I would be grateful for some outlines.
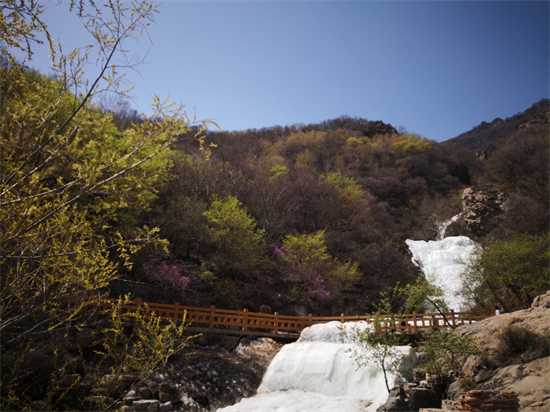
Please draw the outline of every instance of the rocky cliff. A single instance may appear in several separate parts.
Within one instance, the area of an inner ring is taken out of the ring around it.
[[[461,336],[470,335],[477,337],[480,347],[488,352],[487,357],[472,357],[465,363],[463,370],[466,380],[455,382],[450,391],[453,396],[457,396],[474,386],[477,390],[502,390],[513,391],[519,396],[520,410],[525,412],[550,411],[550,356],[545,356],[541,358],[531,360],[532,355],[528,353],[519,353],[514,356],[508,355],[507,361],[513,363],[496,369],[495,365],[506,361],[502,359],[502,336],[513,327],[517,330],[525,330],[544,338],[548,350],[550,333],[550,291],[544,295],[537,297],[529,309],[503,314],[469,325],[460,326],[455,332]]]

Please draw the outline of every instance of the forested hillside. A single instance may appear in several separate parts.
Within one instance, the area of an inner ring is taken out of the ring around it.
[[[413,134],[397,132],[391,125],[360,118],[343,117],[311,125],[300,125],[233,132],[209,132],[206,140],[214,146],[211,157],[207,159],[191,139],[182,139],[170,156],[174,163],[172,180],[159,187],[158,200],[152,209],[141,214],[141,223],[160,227],[162,236],[170,242],[169,254],[159,254],[150,249],[140,252],[134,270],[126,274],[129,278],[158,283],[171,290],[177,284],[182,292],[182,300],[195,304],[255,310],[265,303],[282,314],[317,314],[364,313],[377,300],[381,291],[389,291],[397,282],[406,283],[418,276],[404,242],[406,238],[434,240],[440,224],[462,210],[462,192],[466,187],[497,188],[507,193],[508,206],[499,226],[487,238],[504,239],[515,234],[544,234],[548,224],[548,121],[530,123],[509,131],[489,159],[478,159],[472,150],[454,142],[437,143]],[[455,230],[480,240],[464,226]]]
[[[533,126],[537,124],[542,125],[548,125],[548,114],[549,99],[543,99],[524,111],[504,119],[500,118],[496,118],[489,122],[485,121],[467,132],[463,133],[449,141],[468,148],[474,151],[480,156],[485,157],[502,144],[519,129]]]

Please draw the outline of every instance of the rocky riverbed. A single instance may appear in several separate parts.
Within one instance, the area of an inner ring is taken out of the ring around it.
[[[127,393],[125,411],[175,411],[198,412],[214,411],[221,407],[234,404],[243,398],[252,396],[256,391],[269,364],[282,345],[270,339],[261,338],[256,340],[243,339],[234,351],[230,352],[218,346],[204,347],[197,344],[191,345],[186,353],[177,354],[170,358],[168,364],[155,373],[138,388]]]

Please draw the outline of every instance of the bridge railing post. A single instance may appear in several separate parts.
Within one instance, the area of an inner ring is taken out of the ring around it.
[[[417,335],[418,333],[417,316],[416,312],[413,312],[413,320],[414,330],[414,334]]]
[[[343,313],[341,313],[341,323],[344,323],[345,321],[345,314]]]
[[[245,331],[247,330],[248,314],[248,309],[244,308],[246,309],[243,309],[243,323],[242,330]]]
[[[312,314],[309,314],[308,317],[308,326],[312,326],[313,325]]]
[[[278,333],[279,329],[279,323],[278,312],[275,312],[274,315],[274,321],[275,325],[274,332],[277,333]]]
[[[451,309],[450,313],[452,318],[452,327],[455,328],[456,328],[456,322],[454,309]]]
[[[214,305],[211,305],[210,310],[209,327],[209,328],[213,328],[214,326],[215,307]]]

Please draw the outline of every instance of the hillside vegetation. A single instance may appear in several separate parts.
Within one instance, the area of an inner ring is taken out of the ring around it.
[[[506,194],[507,203],[498,225],[483,239],[468,231],[465,225],[457,230],[482,242],[506,241],[520,235],[543,236],[548,226],[548,103],[540,102],[527,111],[539,110],[538,117],[547,121],[520,123],[504,137],[488,159],[478,159],[472,150],[459,144],[461,140],[438,143],[410,133],[399,133],[390,125],[361,118],[342,117],[317,124],[280,127],[232,132],[208,132],[206,141],[216,146],[207,160],[192,139],[181,139],[170,158],[174,163],[171,180],[159,187],[158,199],[153,207],[139,216],[140,223],[159,227],[161,235],[170,242],[169,254],[157,254],[151,249],[140,251],[133,271],[126,274],[129,278],[157,282],[172,290],[173,279],[158,274],[169,270],[179,275],[182,300],[192,304],[256,310],[264,303],[285,314],[315,314],[364,313],[378,301],[380,292],[389,292],[397,282],[408,283],[418,275],[404,243],[405,238],[435,239],[440,224],[462,210],[461,196],[465,187],[498,189]]]
[[[67,53],[54,42],[42,17],[44,6],[39,2],[11,2],[0,14],[0,139],[1,269],[0,312],[2,410],[105,410],[122,407],[125,394],[137,388],[172,355],[186,348],[182,327],[163,323],[145,310],[128,316],[116,311],[111,318],[101,317],[92,307],[105,296],[132,292],[120,301],[131,298],[256,311],[264,304],[282,314],[362,314],[372,309],[382,293],[417,280],[419,273],[411,263],[404,239],[434,239],[442,222],[462,211],[463,189],[473,186],[483,191],[500,190],[506,202],[496,224],[482,236],[472,232],[465,220],[452,230],[485,242],[486,253],[470,271],[482,283],[473,292],[480,306],[490,305],[498,296],[513,309],[525,307],[547,285],[549,189],[548,176],[548,101],[537,104],[543,115],[506,129],[507,133],[481,161],[463,141],[437,143],[412,133],[400,132],[381,121],[343,117],[315,124],[230,132],[207,131],[208,122],[196,123],[180,108],[154,95],[152,116],[140,116],[128,108],[122,88],[124,72],[137,61],[125,44],[146,31],[159,7],[145,1],[109,2],[104,5],[74,0],[66,4],[87,28],[92,42]],[[15,55],[30,57],[41,44],[49,50],[54,76],[45,76],[17,60]],[[90,56],[97,57],[95,77],[85,82]],[[112,105],[99,103],[107,91],[123,99]],[[120,288],[120,279],[132,284],[131,288]]]

